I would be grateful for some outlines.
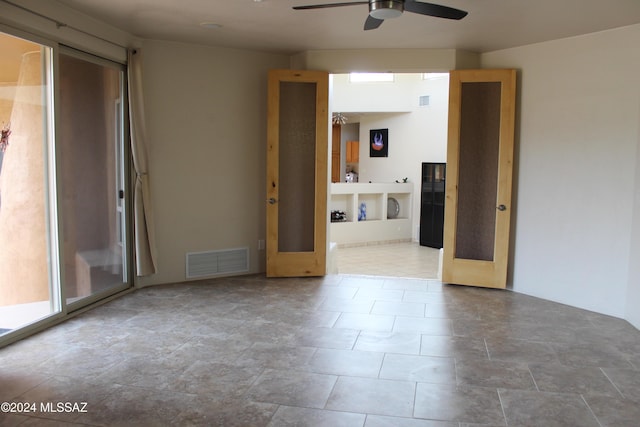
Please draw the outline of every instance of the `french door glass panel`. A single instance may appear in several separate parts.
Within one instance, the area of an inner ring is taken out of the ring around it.
[[[501,82],[474,82],[472,83],[462,83],[461,98],[459,157],[458,202],[455,254],[456,258],[465,259],[493,261],[494,256],[495,229],[498,180],[500,120]]]
[[[59,312],[61,308],[56,278],[56,252],[51,250],[55,240],[51,218],[52,182],[51,154],[52,92],[51,77],[52,49],[41,44],[0,32],[0,126],[2,133],[0,144],[0,336]]]
[[[278,252],[313,252],[315,245],[314,237],[316,170],[315,160],[316,154],[316,84],[312,82],[280,82],[280,99],[279,180],[280,184],[278,218]]]
[[[126,218],[124,192],[123,119],[123,69],[117,64],[91,61],[77,54],[64,52],[59,55],[59,129],[58,133],[59,173],[59,208],[62,225],[62,243],[64,270],[64,283],[66,302],[70,303],[90,296],[107,294],[122,289],[127,283],[126,258]]]

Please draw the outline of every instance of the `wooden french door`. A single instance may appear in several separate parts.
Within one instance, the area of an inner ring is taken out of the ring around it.
[[[268,80],[267,144],[266,267],[268,277],[306,276],[320,276],[326,274],[327,230],[328,217],[327,210],[328,184],[328,135],[329,131],[328,112],[328,73],[316,71],[270,70]]]
[[[447,170],[442,281],[447,283],[505,289],[507,275],[510,225],[514,135],[516,78],[516,70],[504,69],[500,70],[467,70],[451,71],[450,76]]]

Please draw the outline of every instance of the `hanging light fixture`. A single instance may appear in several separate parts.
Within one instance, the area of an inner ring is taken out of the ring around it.
[[[404,2],[396,0],[383,0],[385,1],[376,0],[369,3],[370,12],[370,16],[376,19],[383,20],[398,17],[403,14],[404,6]]]
[[[346,116],[344,114],[340,113],[334,113],[332,116],[332,123],[335,125],[342,125],[346,124],[347,120]]]

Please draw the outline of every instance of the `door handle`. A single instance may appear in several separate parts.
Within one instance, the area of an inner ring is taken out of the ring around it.
[[[268,203],[272,205],[276,203],[278,201],[274,198],[272,197],[267,200],[268,202]]]
[[[507,209],[505,205],[503,204],[501,204],[496,208],[500,211],[506,211]]]

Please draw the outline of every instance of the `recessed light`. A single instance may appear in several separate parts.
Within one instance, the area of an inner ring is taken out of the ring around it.
[[[220,24],[218,24],[214,22],[203,22],[199,24],[201,27],[209,29],[215,29],[220,28],[223,26]]]

